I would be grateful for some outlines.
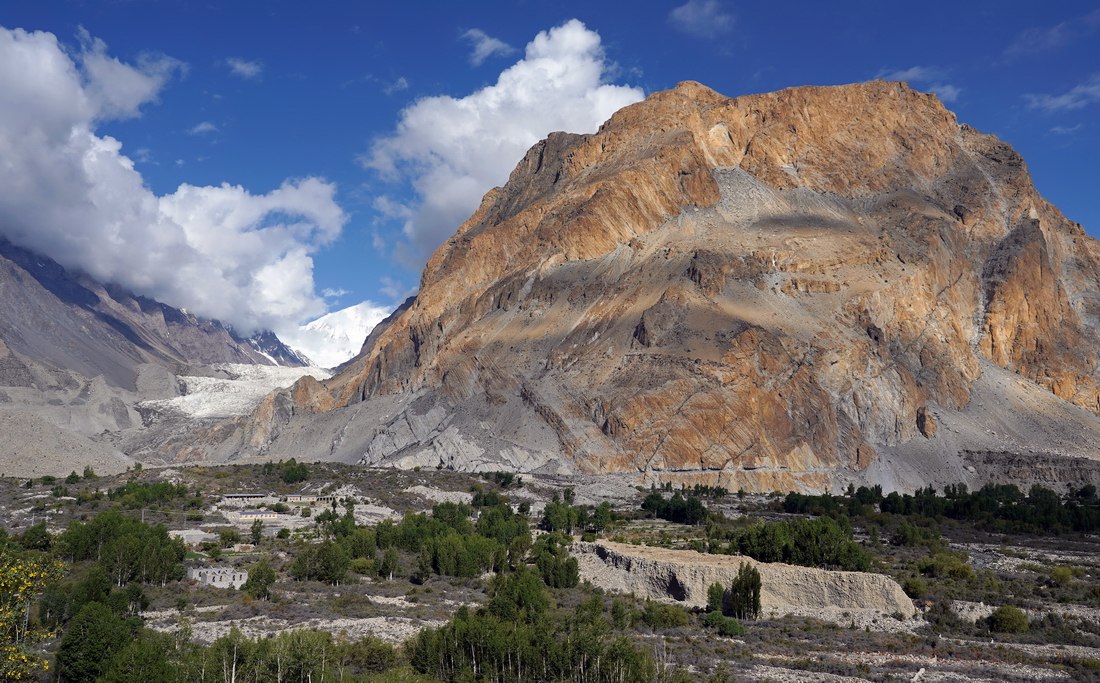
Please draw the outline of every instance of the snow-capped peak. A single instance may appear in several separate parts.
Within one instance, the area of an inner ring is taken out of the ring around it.
[[[327,314],[295,329],[279,331],[279,336],[285,343],[306,356],[319,367],[332,368],[348,360],[357,354],[370,331],[391,312],[393,308],[383,307],[368,300]]]

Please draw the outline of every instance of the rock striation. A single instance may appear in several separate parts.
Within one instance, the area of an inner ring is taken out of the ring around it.
[[[755,567],[761,575],[761,607],[765,613],[777,615],[813,610],[829,613],[834,610],[866,611],[909,618],[917,614],[913,602],[893,579],[885,575],[857,572],[831,571],[773,563],[761,563],[747,557],[703,554],[693,551],[631,545],[602,541],[594,543],[574,543],[569,550],[578,560],[581,577],[602,589],[634,594],[639,598],[677,603],[692,607],[706,607],[708,587],[716,583],[729,587],[743,562]]]
[[[805,87],[731,99],[691,81],[622,109],[592,135],[552,134],[527,152],[503,187],[489,191],[476,211],[426,263],[418,295],[373,332],[359,355],[334,377],[270,396],[252,418],[232,428],[231,448],[258,455],[313,457],[402,466],[636,473],[646,481],[703,482],[750,490],[835,489],[852,480],[906,487],[980,478],[960,455],[967,450],[1098,457],[1086,444],[1100,436],[1100,245],[1037,193],[1021,157],[1004,142],[962,124],[935,98],[900,83],[876,82],[834,87]],[[1061,414],[1074,411],[1079,447],[1060,437]],[[1004,374],[1022,380],[1022,389],[1003,382]],[[976,385],[990,402],[973,400]]]

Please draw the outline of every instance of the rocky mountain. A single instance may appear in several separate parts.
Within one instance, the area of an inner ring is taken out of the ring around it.
[[[270,395],[250,419],[206,437],[211,454],[241,450],[270,458],[295,455],[404,466],[633,473],[645,481],[705,482],[752,490],[827,489],[855,480],[896,488],[998,477],[998,459],[1042,458],[1046,481],[1096,477],[1100,423],[1100,245],[1037,193],[1022,158],[1006,143],[960,123],[935,97],[891,82],[798,88],[731,99],[689,81],[619,111],[593,135],[552,134],[527,152],[505,186],[486,193],[480,207],[427,262],[416,299],[374,329],[361,354],[330,380],[303,379],[291,389]]]
[[[176,375],[217,373],[210,366],[217,364],[304,366],[306,361],[268,332],[245,339],[224,325],[71,272],[50,259],[0,239],[0,423],[5,437],[0,448],[0,472],[33,471],[39,467],[65,472],[90,463],[104,470],[117,469],[125,460],[124,435],[144,426],[136,404],[143,400],[172,398],[182,391]]]

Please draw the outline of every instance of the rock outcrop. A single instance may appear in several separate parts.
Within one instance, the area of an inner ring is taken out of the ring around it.
[[[360,356],[327,382],[272,396],[259,413],[236,431],[233,444],[251,454],[316,457],[405,466],[637,473],[646,480],[720,484],[749,490],[836,489],[848,481],[888,481],[901,487],[955,481],[963,470],[962,450],[1010,450],[1023,442],[1031,450],[1061,452],[1044,430],[1058,430],[1042,413],[1048,395],[1089,413],[1076,455],[1097,457],[1086,445],[1100,437],[1100,246],[1036,192],[1022,159],[1005,143],[964,125],[933,96],[885,81],[837,87],[806,87],[730,99],[693,82],[620,110],[593,135],[552,134],[527,152],[506,184],[487,193],[480,207],[428,261],[417,296],[369,338]],[[1028,383],[1020,412],[1006,427],[969,430],[964,439],[953,425],[991,420],[974,404],[972,387],[990,368],[1010,372]],[[1013,432],[1012,422],[1049,426]],[[943,472],[928,464],[930,452],[943,463]],[[906,460],[921,455],[921,471]]]
[[[640,598],[681,604],[691,607],[706,607],[708,587],[716,583],[728,587],[735,578],[742,563],[755,567],[761,575],[761,607],[765,613],[777,615],[813,610],[829,615],[834,611],[867,611],[888,615],[900,614],[905,619],[917,614],[913,602],[892,578],[880,574],[825,570],[773,563],[760,563],[748,557],[704,554],[692,551],[630,545],[602,541],[594,543],[574,543],[569,550],[578,560],[581,577],[602,589],[633,594]]]

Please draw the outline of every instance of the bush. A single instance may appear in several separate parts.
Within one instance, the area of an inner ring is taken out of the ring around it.
[[[1056,566],[1050,570],[1050,576],[1053,583],[1059,586],[1066,586],[1073,580],[1073,572],[1071,568],[1067,566]]]
[[[923,598],[928,592],[928,583],[924,580],[920,578],[909,578],[904,581],[902,587],[907,596],[915,600]]]
[[[1001,633],[1022,633],[1027,631],[1029,626],[1026,614],[1018,608],[1011,606],[1000,606],[989,616],[988,621],[989,627],[991,631]]]
[[[935,578],[947,578],[963,580],[967,580],[974,577],[973,569],[967,564],[965,557],[956,553],[944,552],[937,552],[932,555],[917,562],[917,569],[921,574]]]
[[[349,570],[354,573],[364,576],[372,576],[377,572],[375,560],[361,557],[353,559],[349,566]]]
[[[727,637],[733,637],[743,635],[745,630],[742,624],[734,618],[727,617],[716,611],[711,611],[704,618],[704,626],[715,629],[719,635]]]
[[[689,617],[686,611],[676,606],[647,601],[643,609],[638,616],[639,620],[654,629],[668,629],[686,626],[689,622]]]

